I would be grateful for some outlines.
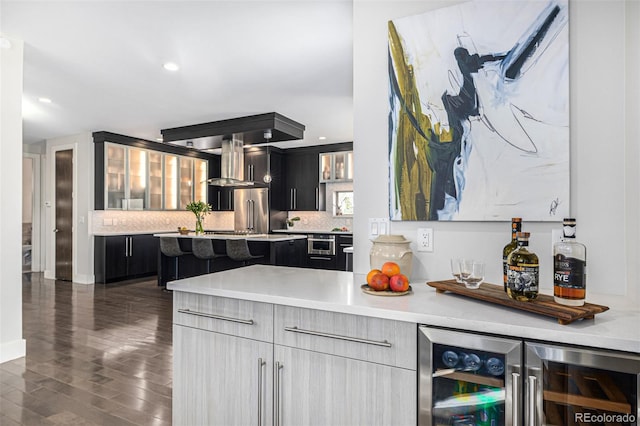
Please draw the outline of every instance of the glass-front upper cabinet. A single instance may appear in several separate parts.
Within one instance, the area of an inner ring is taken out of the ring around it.
[[[148,151],[135,148],[128,148],[128,185],[127,210],[142,210],[148,208]]]
[[[106,157],[105,166],[105,184],[106,188],[105,197],[105,204],[107,209],[122,209],[124,200],[126,199],[126,189],[127,185],[126,178],[126,147],[112,144],[105,144]]]
[[[344,151],[342,152],[323,153],[319,155],[320,167],[320,182],[346,181],[353,180],[353,151]]]
[[[194,161],[194,194],[193,201],[202,201],[207,202],[208,184],[207,180],[208,178],[208,163],[206,160],[196,159]]]
[[[163,210],[163,157],[162,153],[150,151],[149,154],[149,201],[148,208],[152,210]]]
[[[178,156],[165,154],[164,157],[164,196],[165,194],[164,207],[165,210],[176,210],[178,207]]]
[[[193,191],[193,164],[194,162],[192,158],[183,157],[179,157],[180,170],[179,193],[180,204],[178,207],[179,209],[183,209],[192,201]]]

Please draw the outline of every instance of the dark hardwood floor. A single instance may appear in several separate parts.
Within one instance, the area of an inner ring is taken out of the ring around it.
[[[26,340],[26,357],[0,364],[0,425],[171,425],[172,365],[172,294],[161,290],[154,279],[120,284],[86,285],[44,279],[41,274],[23,274],[23,335]]]

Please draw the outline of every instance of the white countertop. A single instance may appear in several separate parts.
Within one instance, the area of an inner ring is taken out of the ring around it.
[[[159,230],[161,231],[120,231],[104,232],[106,231],[92,233],[93,236],[109,236],[128,235],[132,235],[155,234],[169,234],[175,232],[174,230],[169,231],[165,231]]]
[[[248,241],[263,241],[270,242],[287,241],[293,239],[302,239],[306,238],[306,235],[261,234],[253,235],[244,235],[222,234],[206,234],[197,236],[193,232],[187,235],[183,235],[174,231],[173,233],[167,233],[153,234],[157,237],[172,237],[193,239],[196,238],[201,238],[225,240],[230,239],[245,239]]]
[[[451,294],[439,294],[424,281],[411,282],[413,293],[404,296],[384,297],[362,293],[360,286],[365,283],[365,276],[347,272],[262,265],[246,267],[185,279],[168,283],[167,288],[172,290],[337,312],[390,319],[500,335],[640,353],[640,313],[637,308],[612,308],[590,320],[580,320],[567,325],[561,325],[553,318],[528,313]]]

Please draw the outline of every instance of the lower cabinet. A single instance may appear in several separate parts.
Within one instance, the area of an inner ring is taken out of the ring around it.
[[[173,424],[180,425],[339,425],[415,425],[417,420],[417,324],[300,308],[185,293],[174,291],[174,335]]]
[[[94,269],[95,281],[99,283],[105,283],[157,274],[158,262],[159,239],[150,234],[138,234],[134,235],[94,236]]]
[[[174,357],[173,404],[173,425],[270,425],[272,417],[272,392],[273,344],[264,342],[182,326],[174,325],[173,333]]]
[[[274,242],[271,246],[271,255],[270,264],[278,266],[299,267],[303,267],[307,266],[307,239],[290,239],[292,240]]]

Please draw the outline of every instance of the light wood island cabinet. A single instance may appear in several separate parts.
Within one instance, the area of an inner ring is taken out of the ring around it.
[[[347,314],[186,293],[175,291],[174,296],[174,366],[173,423],[177,425],[190,424],[225,425],[337,425],[341,424],[384,425],[416,425],[416,324]]]

